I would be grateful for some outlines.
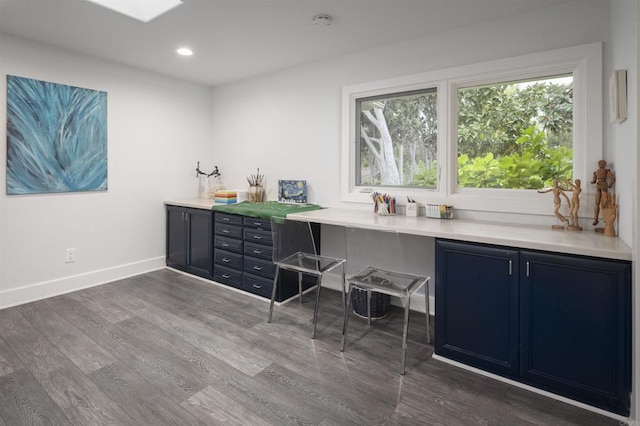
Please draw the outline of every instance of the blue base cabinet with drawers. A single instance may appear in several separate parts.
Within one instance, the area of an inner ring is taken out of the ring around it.
[[[217,282],[240,289],[267,298],[271,297],[275,272],[275,265],[272,261],[273,245],[270,220],[266,219],[250,217],[220,212],[215,212],[214,263],[214,272],[213,279]],[[297,274],[289,271],[281,271],[278,288],[276,295],[276,301],[281,302],[298,294],[298,279]],[[315,278],[308,276],[303,276],[303,291],[315,285]],[[314,230],[317,234],[317,241],[319,241],[319,225]]]
[[[435,352],[447,358],[625,416],[629,416],[631,383],[631,262],[444,240],[436,240],[436,333]]]

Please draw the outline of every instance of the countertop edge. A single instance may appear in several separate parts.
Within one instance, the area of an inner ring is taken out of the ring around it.
[[[617,237],[609,237],[590,231],[581,231],[553,230],[549,227],[481,222],[457,219],[449,220],[430,219],[425,217],[389,216],[378,216],[371,212],[330,208],[323,210],[290,214],[286,218],[339,226],[353,226],[374,229],[394,229],[401,233],[454,240],[514,247],[515,248],[545,251],[627,261],[632,261],[632,249]]]

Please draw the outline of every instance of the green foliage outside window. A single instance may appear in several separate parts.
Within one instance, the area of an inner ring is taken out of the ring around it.
[[[458,186],[465,188],[537,189],[551,185],[553,179],[571,179],[573,163],[573,85],[570,75],[522,82],[514,82],[458,89]],[[359,101],[359,165],[358,184],[437,188],[438,170],[436,157],[437,113],[437,95],[434,89],[423,91],[370,98]]]
[[[573,160],[573,109],[571,76],[557,78],[466,88],[458,90],[458,187],[479,188],[537,189],[551,185],[553,179],[572,179]]]

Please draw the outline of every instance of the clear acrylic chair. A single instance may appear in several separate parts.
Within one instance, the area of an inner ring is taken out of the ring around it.
[[[277,217],[272,217],[271,222],[273,241],[273,261],[276,267],[271,299],[268,316],[268,323],[272,321],[272,314],[281,269],[297,272],[299,288],[299,299],[302,304],[303,291],[302,280],[304,274],[312,275],[316,277],[317,286],[313,318],[313,324],[312,339],[315,339],[320,292],[323,274],[341,266],[342,270],[341,279],[342,283],[343,307],[345,302],[345,259],[323,256],[318,254],[317,247],[310,222],[290,220]]]
[[[411,296],[421,288],[425,287],[427,336],[427,343],[431,343],[431,335],[429,311],[429,288],[428,284],[430,277],[407,273],[405,269],[400,236],[396,231],[385,231],[346,227],[347,276],[346,280],[348,284],[347,301],[344,316],[341,346],[341,351],[344,351],[348,322],[351,309],[352,297],[354,289],[366,291],[368,324],[371,325],[371,292],[377,293],[399,298],[404,308],[404,321],[402,343],[401,368],[401,374],[405,375],[406,354],[410,305]]]

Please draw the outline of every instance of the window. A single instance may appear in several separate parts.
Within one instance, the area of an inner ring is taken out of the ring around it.
[[[557,76],[457,88],[457,144],[458,148],[457,187],[468,188],[537,189],[551,186],[554,178],[564,181],[573,179],[573,75]]]
[[[343,88],[342,171],[342,201],[370,203],[370,192],[383,190],[402,200],[409,196],[422,203],[450,204],[460,211],[518,213],[549,215],[552,210],[551,200],[536,191],[549,185],[554,178],[590,180],[590,172],[602,155],[602,44],[596,43],[490,62],[442,70]]]
[[[358,122],[356,126],[357,138],[357,159],[356,179],[357,185],[378,186],[435,187],[437,175],[434,167],[437,157],[437,94],[434,88],[424,90],[356,99],[356,113]]]

